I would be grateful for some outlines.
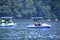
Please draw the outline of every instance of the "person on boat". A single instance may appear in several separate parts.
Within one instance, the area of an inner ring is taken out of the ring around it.
[[[41,26],[41,24],[42,23],[38,22],[38,20],[34,19],[33,22],[34,25],[37,26]]]
[[[12,23],[14,21],[10,20],[7,20],[7,23]]]
[[[6,23],[6,21],[7,20],[3,19],[2,18],[1,23]]]

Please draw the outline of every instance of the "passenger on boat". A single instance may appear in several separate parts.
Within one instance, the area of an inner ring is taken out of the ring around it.
[[[41,24],[42,23],[38,22],[38,20],[34,19],[33,22],[34,25],[37,26],[41,26]]]
[[[6,21],[7,20],[3,19],[2,18],[1,23],[6,23]]]
[[[12,23],[14,21],[10,20],[7,20],[7,23]]]

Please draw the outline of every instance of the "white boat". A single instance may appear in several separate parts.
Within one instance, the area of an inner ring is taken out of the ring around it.
[[[13,17],[1,17],[1,19],[3,19],[8,20],[9,18],[9,21],[12,21],[12,22],[5,22],[6,23],[1,22],[0,24],[0,28],[14,28],[15,27],[17,23],[13,22],[13,19]]]
[[[51,25],[44,23],[42,23],[41,26],[36,26],[33,24],[27,26],[27,28],[51,28]],[[43,17],[32,17],[32,19],[35,19],[40,20],[38,19],[43,20]]]
[[[51,28],[51,25],[45,24],[40,25],[42,26],[36,26],[32,24],[33,25],[28,25],[27,28]]]

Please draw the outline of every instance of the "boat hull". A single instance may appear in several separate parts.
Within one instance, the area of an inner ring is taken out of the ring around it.
[[[10,23],[10,24],[2,23],[0,26],[0,28],[14,28],[16,25],[16,23],[12,23],[14,24]]]
[[[49,26],[38,26],[32,27],[34,26],[30,27],[26,27],[29,28],[52,28]]]
[[[37,26],[31,25],[27,26],[27,28],[51,28],[51,25],[45,24],[47,25],[43,24],[41,26]]]

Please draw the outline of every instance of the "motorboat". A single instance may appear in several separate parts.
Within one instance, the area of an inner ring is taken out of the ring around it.
[[[28,25],[27,28],[51,28],[51,25],[46,23],[41,23],[41,25],[40,26],[36,26],[33,24]],[[40,20],[38,19],[43,20],[43,17],[33,17],[32,16],[33,20],[36,19]]]
[[[13,20],[13,17],[1,17],[0,29],[1,28],[14,28],[15,27],[17,23],[16,24]],[[4,21],[5,19],[5,23]]]

